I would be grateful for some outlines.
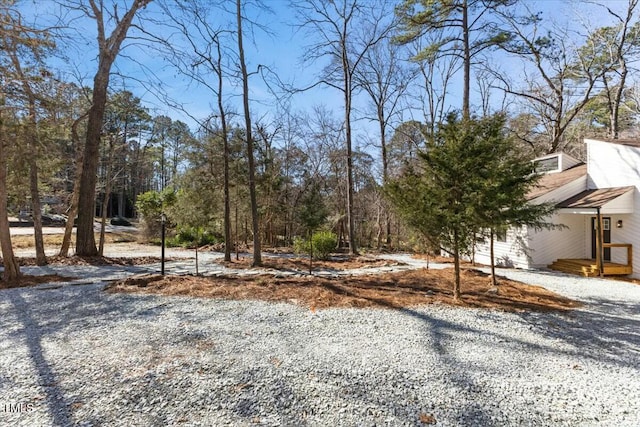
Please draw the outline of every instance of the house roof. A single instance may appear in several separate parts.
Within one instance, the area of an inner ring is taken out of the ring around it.
[[[557,205],[558,208],[569,208],[573,209],[590,208],[601,208],[608,203],[616,199],[622,195],[636,188],[633,186],[628,186],[626,187],[621,187],[598,189],[586,190],[562,202]]]
[[[581,164],[557,173],[552,173],[543,175],[534,188],[530,190],[527,196],[527,200],[532,200],[550,192],[586,175],[587,171],[587,164]]]

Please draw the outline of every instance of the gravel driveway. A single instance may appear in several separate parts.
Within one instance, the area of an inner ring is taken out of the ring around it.
[[[332,309],[313,312],[291,304],[168,297],[105,294],[100,279],[122,275],[124,271],[103,267],[84,270],[85,279],[56,289],[16,289],[0,291],[0,403],[0,425],[45,426],[285,425],[334,426],[420,425],[436,422],[438,426],[636,426],[640,425],[640,286],[620,282],[584,279],[547,272],[500,271],[513,278],[541,285],[587,302],[585,308],[564,314],[525,313],[517,314],[434,305],[407,310],[364,309]]]

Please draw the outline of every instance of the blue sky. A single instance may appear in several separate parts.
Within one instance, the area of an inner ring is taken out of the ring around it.
[[[314,81],[319,71],[327,63],[321,61],[311,64],[302,63],[301,58],[306,46],[312,42],[304,31],[296,31],[295,14],[288,0],[264,0],[270,11],[249,7],[245,13],[269,29],[269,33],[256,29],[251,39],[249,28],[245,27],[245,43],[249,71],[255,70],[260,63],[277,72],[282,80],[300,87],[305,86]],[[115,90],[125,88],[142,98],[153,114],[166,114],[187,122],[190,126],[195,127],[195,123],[183,114],[173,111],[154,94],[161,90],[166,92],[178,101],[189,105],[191,114],[197,117],[204,117],[210,114],[215,101],[211,94],[193,85],[175,70],[170,68],[153,50],[139,46],[135,40],[127,42],[128,46],[116,63],[115,69],[134,79],[126,79],[116,76],[112,77],[112,86]],[[87,19],[78,18],[74,23],[75,30],[68,50],[69,62],[53,61],[54,66],[62,73],[78,74],[88,86],[97,67],[95,41],[95,23]],[[543,18],[555,20],[560,25],[580,26],[584,22],[589,22],[593,25],[604,25],[609,22],[601,20],[607,17],[602,8],[595,8],[584,1],[568,0],[530,0],[526,3],[534,10],[542,10]],[[342,118],[342,100],[340,92],[330,88],[319,88],[296,95],[292,100],[293,109],[310,111],[314,105],[321,104],[335,111],[336,118]],[[274,111],[273,98],[259,76],[253,76],[250,83],[254,117],[261,117]],[[51,20],[58,15],[59,8],[52,0],[23,0],[26,15]],[[145,75],[137,61],[150,70],[163,82],[160,88],[149,88],[137,83],[135,79],[145,80]],[[238,85],[228,84],[226,91],[237,94],[230,101],[237,111],[241,111]],[[451,89],[450,100],[454,108],[458,108],[460,103],[459,83]],[[374,126],[363,121],[355,123],[361,134],[375,132]],[[159,17],[159,8],[153,3],[142,13],[142,17]],[[604,0],[613,8],[623,7],[627,0]],[[233,16],[220,13],[220,24],[228,20],[230,26],[234,25]],[[364,101],[361,96],[356,107],[363,108]]]

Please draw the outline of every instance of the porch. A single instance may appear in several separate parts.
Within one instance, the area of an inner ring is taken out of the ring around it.
[[[575,258],[555,260],[548,268],[589,277],[600,276],[628,275],[633,274],[633,260],[632,243],[611,243],[616,240],[624,241],[630,238],[629,234],[623,229],[624,223],[629,221],[631,215],[634,211],[634,199],[635,187],[627,186],[586,190],[558,204],[559,212],[576,215],[591,215],[590,227],[585,223],[585,231],[590,235],[588,239],[591,244],[591,259]],[[622,254],[626,248],[626,257]]]
[[[593,259],[558,259],[548,266],[550,268],[554,270],[589,277],[596,277],[601,276],[600,271],[598,266],[599,260]],[[605,261],[601,263],[603,271],[602,276],[608,276],[629,275],[633,273],[633,258],[632,245],[624,243],[604,243],[602,248],[627,248],[626,264]]]

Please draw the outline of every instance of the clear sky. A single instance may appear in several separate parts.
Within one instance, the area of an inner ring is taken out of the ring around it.
[[[327,60],[305,65],[301,60],[306,47],[313,41],[305,31],[297,31],[295,14],[288,0],[262,0],[269,10],[249,5],[245,10],[246,16],[262,25],[264,29],[245,27],[245,43],[249,71],[256,70],[259,64],[265,65],[278,74],[280,79],[300,88],[313,82]],[[163,102],[160,93],[165,92],[177,101],[186,104],[194,117],[207,117],[214,109],[215,100],[211,93],[194,85],[172,68],[153,50],[134,38],[128,42],[114,69],[131,78],[124,79],[116,74],[112,79],[113,90],[125,88],[142,98],[151,109],[153,114],[166,114],[185,121],[194,128],[195,122],[183,114],[174,111]],[[84,84],[90,85],[93,74],[97,66],[97,53],[95,37],[95,23],[73,12],[65,12],[64,20],[75,17],[71,22],[72,30],[64,51],[68,57],[66,62],[55,60],[51,63],[63,74],[78,76]],[[592,26],[609,24],[608,16],[601,7],[595,7],[586,1],[570,0],[526,0],[526,4],[533,10],[540,10],[544,19],[552,19],[560,25],[581,29],[585,23]],[[321,104],[335,111],[336,118],[342,117],[342,99],[340,93],[334,89],[320,87],[311,91],[296,95],[291,101],[294,109],[310,111],[314,105]],[[250,83],[253,113],[258,118],[274,111],[274,99],[259,75],[253,75]],[[36,17],[50,22],[63,14],[62,9],[52,0],[23,0],[25,16]],[[160,8],[153,1],[140,15],[142,25],[157,32],[170,31],[159,25],[149,23],[148,18],[163,20]],[[237,111],[241,111],[238,84],[229,83],[225,90],[235,95],[230,101]],[[220,12],[215,25],[233,27],[235,23],[233,15]],[[460,84],[453,84],[449,98],[454,108],[459,108]],[[626,4],[626,0],[601,0],[611,7],[620,9]],[[355,124],[361,133],[374,132],[371,125],[362,121]],[[139,83],[148,79],[150,73],[162,83],[156,86]],[[363,108],[363,97],[355,107]],[[117,0],[123,5],[131,0]],[[232,11],[234,2],[227,2]]]

